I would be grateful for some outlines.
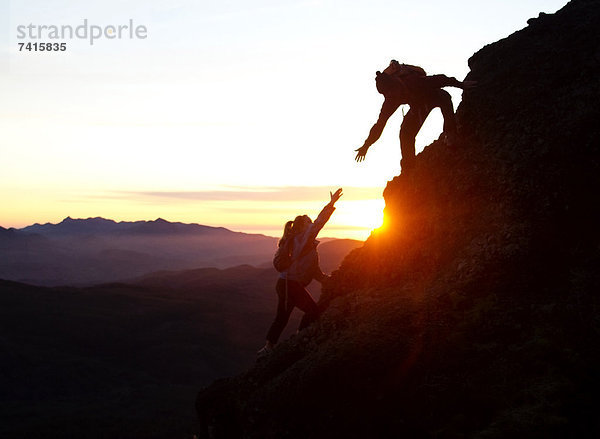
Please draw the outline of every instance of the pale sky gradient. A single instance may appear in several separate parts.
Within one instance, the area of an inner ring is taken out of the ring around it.
[[[345,187],[345,194],[323,236],[367,238],[369,230],[381,222],[383,203],[380,195],[387,181],[399,173],[400,152],[398,138],[401,111],[390,120],[381,139],[370,150],[365,163],[355,164],[353,149],[360,147],[378,114],[382,100],[374,85],[374,71],[383,69],[392,58],[423,66],[429,73],[444,73],[462,80],[468,71],[467,59],[480,48],[525,27],[528,18],[558,10],[566,0],[355,1],[125,0],[18,0],[0,2],[0,206],[0,226],[20,227],[37,222],[57,222],[68,216],[78,218],[101,216],[117,220],[164,219],[227,227],[235,230],[278,235],[284,222],[303,212],[314,217],[327,200],[329,190]],[[84,19],[101,26],[126,24],[131,20],[147,27],[148,39],[99,40],[91,47],[87,41],[67,40],[66,52],[18,52],[17,40],[17,25],[81,25]],[[418,150],[434,140],[441,131],[441,116],[436,109],[417,138]],[[449,88],[458,106],[461,91]]]

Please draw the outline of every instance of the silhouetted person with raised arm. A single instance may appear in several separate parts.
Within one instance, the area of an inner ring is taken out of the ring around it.
[[[422,68],[399,63],[394,59],[383,72],[376,72],[376,88],[385,98],[377,121],[371,129],[369,134],[362,147],[357,150],[356,161],[361,163],[365,158],[369,147],[379,139],[387,121],[402,104],[409,104],[410,108],[404,117],[400,130],[400,142],[402,158],[401,163],[402,171],[413,167],[415,159],[415,139],[425,120],[431,111],[438,106],[441,110],[444,120],[444,137],[447,144],[451,145],[455,140],[457,132],[454,111],[451,96],[441,88],[449,86],[465,89],[474,86],[476,82],[470,81],[460,82],[456,78],[440,75],[427,76]]]
[[[259,358],[271,352],[285,327],[294,308],[297,307],[305,313],[300,323],[298,330],[302,330],[315,320],[319,314],[317,304],[305,287],[314,279],[321,282],[328,277],[320,270],[316,237],[330,217],[335,209],[334,205],[342,195],[342,188],[330,195],[330,201],[322,210],[314,222],[306,215],[296,217],[294,221],[288,221],[285,226],[283,235],[278,244],[278,254],[283,251],[289,259],[285,264],[285,268],[281,273],[276,285],[276,290],[278,298],[277,314],[267,334],[265,346],[258,353]]]

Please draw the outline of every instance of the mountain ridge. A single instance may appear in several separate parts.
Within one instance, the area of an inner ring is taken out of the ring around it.
[[[170,222],[161,218],[155,220],[123,221],[119,222],[101,217],[90,217],[85,219],[81,218],[74,219],[68,216],[59,223],[50,223],[40,224],[38,223],[15,230],[27,233],[55,234],[72,233],[76,232],[81,233],[105,233],[110,232],[115,233],[129,231],[138,227],[143,228],[155,228],[150,230],[159,233],[167,231],[189,232],[208,231],[225,231],[233,233],[245,233],[232,231],[223,227],[216,227],[203,225],[194,223]]]
[[[596,29],[600,28],[600,1],[573,0],[555,14],[545,14],[529,22],[529,26],[478,51],[469,61],[468,80],[477,80],[478,87],[465,91],[456,115],[461,134],[453,149],[436,140],[417,156],[414,170],[396,177],[385,186],[385,226],[347,256],[319,302],[326,309],[320,321],[276,348],[272,355],[240,375],[216,382],[199,392],[196,403],[201,438],[410,437],[420,438],[597,437],[600,432],[594,402],[600,389],[600,327],[598,321],[600,278],[600,244],[599,240],[600,208],[591,195],[600,191],[598,105],[600,52]]]
[[[246,263],[259,264],[269,261],[276,245],[277,239],[263,235],[235,232],[222,227],[213,227],[196,224],[172,223],[160,218],[153,221],[118,222],[100,217],[81,219],[67,218],[57,224],[32,225],[24,228],[0,231],[0,278],[44,286],[71,285],[87,285],[124,280],[158,270],[178,270],[209,266],[220,268]]]

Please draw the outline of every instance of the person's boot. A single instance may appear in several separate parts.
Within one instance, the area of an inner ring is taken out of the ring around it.
[[[270,355],[273,351],[274,347],[272,344],[267,343],[266,345],[257,352],[257,361],[259,361]]]

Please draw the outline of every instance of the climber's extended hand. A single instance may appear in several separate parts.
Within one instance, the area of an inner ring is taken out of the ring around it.
[[[330,204],[332,205],[336,203],[341,197],[343,195],[342,192],[342,188],[339,188],[335,193],[331,193],[330,191],[330,199],[331,197]]]
[[[357,150],[357,154],[355,158],[355,159],[357,162],[361,162],[365,160],[366,155],[369,148],[369,146],[365,145],[355,150],[356,152]]]

